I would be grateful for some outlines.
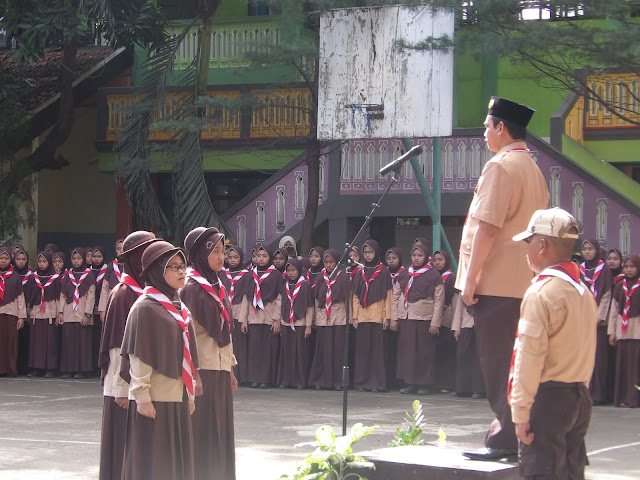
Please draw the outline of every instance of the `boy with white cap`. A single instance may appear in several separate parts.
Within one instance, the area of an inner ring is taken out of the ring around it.
[[[578,234],[578,223],[568,212],[558,208],[535,211],[526,231],[514,236],[513,240],[527,242],[527,256],[530,267],[537,274],[523,299],[509,382],[509,400],[517,437],[520,441],[520,475],[528,479],[583,479],[587,457],[584,439],[590,422],[591,404],[588,388],[594,364],[596,341],[597,307],[586,286],[581,282],[577,265],[571,262],[571,256]]]

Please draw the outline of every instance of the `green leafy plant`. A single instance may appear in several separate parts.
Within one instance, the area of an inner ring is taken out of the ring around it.
[[[397,434],[390,445],[391,447],[410,445],[419,445],[423,444],[422,436],[424,424],[424,416],[422,410],[422,405],[419,400],[415,400],[412,405],[413,412],[405,412],[405,421],[402,426],[397,428]]]
[[[321,427],[316,431],[317,447],[315,451],[308,455],[305,459],[305,463],[299,467],[293,475],[282,475],[281,480],[345,480],[350,478],[363,480],[367,479],[353,470],[375,470],[375,465],[361,457],[352,453],[352,448],[359,440],[373,432],[379,425],[367,427],[359,423],[354,425],[346,436],[336,438],[331,426],[326,425]]]

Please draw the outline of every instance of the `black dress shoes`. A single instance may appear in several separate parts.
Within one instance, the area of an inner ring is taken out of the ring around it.
[[[495,461],[503,458],[517,456],[517,449],[501,449],[486,447],[476,451],[470,452],[461,452],[464,456],[472,460],[491,461]]]
[[[408,385],[406,388],[400,389],[400,393],[403,394],[414,394],[416,393],[418,389],[416,385]]]

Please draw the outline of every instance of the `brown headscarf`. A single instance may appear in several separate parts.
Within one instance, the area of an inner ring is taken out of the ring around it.
[[[280,272],[276,268],[263,282],[260,286],[261,299],[265,305],[275,300],[280,293],[283,283],[283,278]],[[266,245],[261,245],[256,248],[257,251],[263,250],[269,255],[269,262],[266,267],[255,266],[255,268],[259,279],[262,275],[272,264],[273,253],[270,247]],[[248,301],[252,304],[254,298],[255,282],[252,278],[252,282],[247,282],[247,288],[245,291]]]
[[[638,270],[638,274],[632,278],[628,278],[625,276],[627,283],[627,288],[630,289],[640,279],[640,255],[635,254],[631,254],[623,259],[622,264],[630,260]],[[620,315],[622,315],[626,302],[626,296],[623,287],[623,281],[620,281],[615,285],[613,295],[616,300],[617,301]],[[630,309],[629,312],[629,318],[640,316],[640,288],[631,295]]]
[[[129,367],[130,369],[129,355],[133,354],[155,370],[173,379],[182,379],[183,346],[182,331],[174,318],[160,303],[148,296],[143,295],[136,302],[129,313],[126,324],[122,345],[121,354],[123,358],[121,365],[120,374],[123,379],[130,383]],[[164,273],[167,263],[176,255],[180,255],[187,262],[182,253],[174,250],[166,253],[157,258],[150,266],[146,273],[146,284],[154,287],[166,295],[172,302],[178,311],[180,310],[180,300],[178,291],[169,286],[164,278]],[[193,327],[193,323],[189,322],[189,334],[190,352],[195,368],[199,367],[197,352],[196,337]]]
[[[83,263],[78,270],[74,269],[72,265],[62,280],[61,290],[65,296],[67,304],[71,304],[73,301],[75,291],[75,287],[71,282],[68,277],[69,274],[73,275],[76,281],[78,281],[88,266],[85,261],[86,255],[85,249],[81,247],[77,247],[71,250],[71,257],[75,253],[79,254],[82,258]],[[79,296],[81,298],[87,293],[91,286],[95,284],[96,276],[91,270],[79,286]]]
[[[23,291],[20,275],[15,270],[11,263],[12,258],[10,248],[5,246],[0,246],[0,255],[5,254],[9,257],[9,266],[4,270],[0,271],[0,274],[4,274],[13,268],[13,272],[9,277],[4,280],[4,299],[0,302],[0,306],[8,305],[14,301]]]
[[[50,244],[46,244],[43,248],[43,250],[48,251],[49,251],[53,254],[59,251],[60,251],[60,249],[58,245],[53,243],[48,243]]]
[[[293,295],[296,283],[303,273],[303,269],[301,260],[294,257],[288,260],[285,267],[290,265],[297,270],[298,275],[293,282],[287,277],[283,283],[281,291],[282,298],[281,305],[281,313],[283,321],[288,322],[291,305],[286,290],[286,284],[289,283],[290,294]],[[314,299],[311,287],[306,281],[303,281],[297,296],[294,301],[293,309],[295,321],[305,317],[308,308],[314,306]]]
[[[234,297],[231,305],[236,305],[241,303],[249,284],[253,285],[253,279],[251,271],[251,265],[244,266],[244,253],[242,249],[235,245],[231,245],[228,250],[237,252],[240,257],[240,263],[238,267],[229,268],[228,272],[234,279],[241,271],[246,270],[246,272],[240,279],[236,281],[234,288]],[[231,283],[226,274],[224,272],[220,274],[220,278],[227,291],[230,293]]]
[[[29,308],[40,305],[41,299],[41,289],[36,283],[33,275],[25,286],[25,300]],[[52,260],[52,254],[47,251],[42,251],[38,253],[37,259],[43,257],[48,263],[47,269],[41,270],[36,264],[36,272],[43,287],[55,273],[55,269]],[[45,289],[44,294],[45,302],[57,300],[60,298],[62,274]]]
[[[278,254],[282,255],[284,259],[284,263],[281,269],[276,267],[276,268],[281,274],[285,274],[286,270],[287,261],[289,257],[285,247],[280,247],[273,252],[273,256],[272,258],[276,256]]]
[[[434,296],[436,286],[444,284],[440,274],[435,268],[430,268],[428,271],[414,278],[409,294],[407,299],[408,303],[414,303],[420,300],[431,298]],[[429,257],[429,251],[427,247],[420,243],[413,245],[412,252],[417,249],[423,252],[425,256],[425,261],[418,269],[427,265]],[[403,293],[411,277],[408,275],[398,280]]]
[[[61,272],[60,273],[61,276],[66,271],[68,262],[66,255],[62,252],[58,251],[54,251],[52,255],[52,260],[56,258],[60,258],[61,259],[63,263],[63,267]],[[44,249],[47,251],[49,250]]]
[[[231,343],[231,329],[233,324],[228,324],[222,319],[220,307],[213,297],[206,291],[194,279],[189,279],[180,292],[180,298],[192,313],[197,321],[217,343],[221,348]],[[188,253],[190,266],[211,284],[216,294],[220,297],[220,282],[218,278],[218,273],[210,268],[208,262],[208,257],[219,242],[224,242],[224,235],[218,232],[214,232],[196,242]],[[228,297],[225,293],[224,303],[231,320],[231,305]],[[220,276],[225,275],[221,271]]]
[[[349,281],[345,272],[343,271],[335,278],[335,282],[331,288],[332,304],[342,303],[345,300]],[[314,292],[319,308],[324,309],[326,306],[326,298],[327,286],[322,275],[318,276],[316,287]],[[337,264],[340,260],[340,255],[338,251],[334,249],[327,249],[324,253],[323,260],[328,256],[332,258]]]
[[[13,254],[11,258],[12,262],[10,262],[14,265],[14,269],[24,280],[24,276],[28,273],[30,269],[29,262],[30,258],[28,252],[21,248]],[[23,268],[18,268],[15,261],[16,256],[23,253],[26,257],[27,262]]]
[[[456,274],[453,272],[451,272],[444,281],[445,293],[445,305],[448,306],[452,304],[453,297],[455,294],[455,288]],[[441,276],[446,272],[451,269],[451,258],[449,254],[446,250],[438,250],[432,253],[434,254],[439,253],[443,256],[445,260],[445,264],[442,270],[438,270]]]
[[[605,294],[611,290],[613,286],[613,277],[610,269],[606,266],[606,262],[595,283],[595,288],[597,292],[597,304],[600,305],[600,303]],[[596,251],[593,259],[589,261],[586,261],[582,264],[585,268],[586,274],[591,278],[592,278],[601,258],[600,251],[600,244],[594,239],[588,239],[583,241],[581,245],[588,243],[592,245]],[[582,281],[590,288],[590,283],[585,280],[582,274]]]
[[[316,266],[310,266],[307,272],[308,281],[314,290],[316,288],[315,283],[321,270],[323,269],[323,261],[325,249],[321,247],[317,246],[311,249],[309,253],[310,254],[315,251],[319,255],[320,259],[320,265]]]
[[[392,288],[391,276],[387,267],[383,265],[378,276],[370,283],[365,302],[366,285],[361,271],[354,275],[353,280],[353,291],[360,301],[361,305],[365,308],[378,302],[385,299],[388,293]],[[364,274],[366,279],[370,280],[381,263],[380,260],[381,250],[377,241],[370,239],[363,244],[363,249],[367,246],[373,250],[375,254],[373,261],[369,262],[364,261]]]
[[[620,260],[620,266],[616,269],[610,269],[614,278],[621,274],[623,270],[623,258],[624,258],[620,250],[615,248],[611,248],[607,253],[607,257],[611,252],[615,252]]]
[[[98,365],[101,369],[103,379],[106,374],[110,363],[109,352],[110,348],[120,348],[122,344],[127,318],[132,307],[139,297],[130,287],[122,283],[116,283],[110,294],[107,304],[98,360]],[[142,268],[141,260],[143,252],[150,244],[144,244],[130,251],[126,257],[126,261],[122,265],[122,272],[128,274],[142,289],[144,286],[144,282],[140,275]]]

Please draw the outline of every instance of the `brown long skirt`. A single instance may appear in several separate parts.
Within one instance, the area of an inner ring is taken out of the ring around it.
[[[456,393],[462,394],[485,393],[484,383],[475,342],[475,333],[474,328],[461,328],[457,348],[456,390]]]
[[[271,325],[263,324],[248,324],[248,331],[249,367],[248,378],[248,382],[263,384],[273,385],[277,378],[277,370],[279,357],[280,339],[280,335],[275,335],[271,330]]]
[[[331,389],[342,385],[342,376],[344,360],[344,344],[345,326],[325,326],[323,327],[317,327],[317,335],[314,355],[309,377],[309,386]]]
[[[60,327],[55,324],[55,319],[34,319],[30,320],[29,339],[29,357],[28,364],[29,368],[36,369],[53,370],[58,368]]]
[[[436,358],[436,341],[435,336],[429,333],[430,321],[415,320],[407,319],[399,319],[399,326],[398,352],[397,369],[397,377],[409,385],[422,385],[424,386],[433,384],[435,380]]]
[[[435,384],[449,391],[454,389],[456,382],[457,354],[457,344],[450,328],[442,325],[439,329],[439,334],[435,337],[436,347],[436,357],[437,367],[435,371]]]
[[[120,480],[122,476],[126,432],[127,410],[117,405],[114,397],[105,396],[103,403],[103,411],[101,441],[100,452],[100,463],[99,480]]]
[[[607,380],[609,365],[608,367],[610,345],[607,330],[609,328],[606,325],[597,327],[596,349],[594,369],[589,387],[591,397],[594,402],[606,402],[609,396],[607,390],[608,380]]]
[[[153,402],[156,412],[155,419],[148,418],[137,413],[136,402],[131,399],[127,413],[127,419],[122,480],[194,480],[194,466],[192,424],[189,413],[188,398],[185,392],[182,402]]]
[[[31,325],[29,320],[25,318],[24,327],[18,331],[18,345],[17,364],[17,368],[18,374],[22,375],[28,373],[28,363],[30,336]]]
[[[385,363],[387,378],[387,387],[392,388],[398,385],[397,368],[398,344],[398,332],[387,329],[383,331],[383,335],[385,354]]]
[[[92,359],[91,361],[92,365],[91,371],[98,371],[98,358],[100,349],[101,335],[102,335],[103,323],[100,319],[100,314],[93,314],[92,336],[91,345]]]
[[[277,381],[277,385],[282,385],[298,387],[299,386],[306,387],[308,382],[309,362],[310,339],[305,339],[305,326],[297,327],[295,331],[288,326],[282,326],[281,335],[281,341],[278,368]]]
[[[248,382],[249,362],[248,358],[249,354],[248,345],[248,335],[241,331],[241,322],[234,320],[234,330],[232,334],[233,352],[237,361],[237,365],[234,366],[234,374],[239,384],[243,384]]]
[[[621,406],[622,403],[627,407],[634,408],[639,406],[640,402],[640,391],[635,387],[640,384],[640,340],[636,339],[628,339],[626,340],[618,340],[617,347],[617,364],[614,395],[614,406]]]
[[[67,322],[62,325],[62,339],[60,363],[60,372],[89,372],[93,370],[91,349],[92,335],[92,326],[83,326],[77,322]]]
[[[0,374],[6,374],[17,375],[18,338],[17,324],[18,318],[14,316],[6,314],[0,314]]]
[[[354,383],[357,388],[386,390],[387,386],[386,381],[386,371],[383,332],[382,324],[370,322],[359,323],[356,330],[355,367]]]
[[[203,395],[195,398],[196,408],[192,418],[194,445],[194,468],[196,480],[235,480],[235,451],[233,398],[231,388],[230,372],[225,371],[199,370],[203,386]]]

